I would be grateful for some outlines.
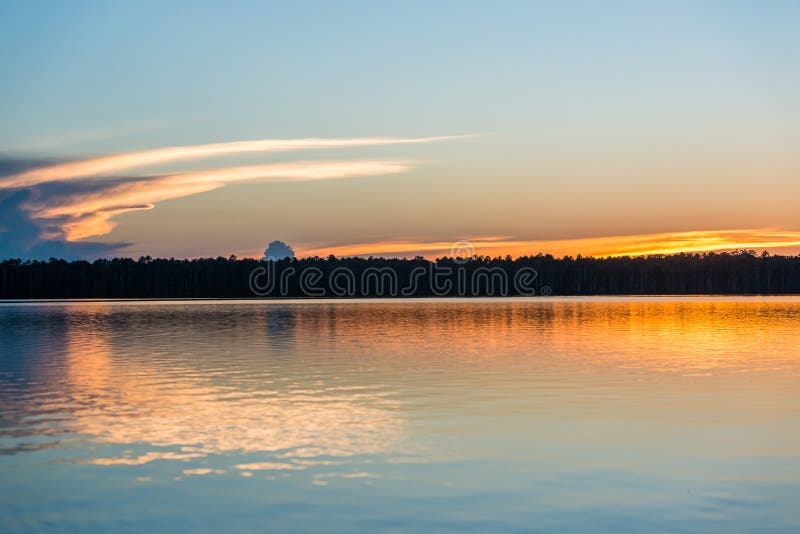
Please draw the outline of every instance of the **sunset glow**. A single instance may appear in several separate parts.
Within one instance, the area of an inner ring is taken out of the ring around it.
[[[597,257],[640,256],[689,252],[703,252],[743,250],[769,251],[774,253],[795,254],[800,253],[800,233],[767,229],[729,230],[681,232],[557,240],[550,241],[542,240],[523,241],[500,237],[481,237],[464,240],[465,244],[471,245],[477,255],[492,257],[510,255],[514,257],[533,255],[538,253],[549,254],[559,257],[580,255]],[[370,256],[412,257],[418,255],[429,259],[455,255],[454,247],[463,252],[465,246],[457,246],[460,241],[420,242],[386,242],[366,243],[329,247],[302,249],[303,255],[324,257],[331,254],[338,256]]]
[[[201,50],[182,45],[194,40],[152,41],[153,51],[140,48],[141,36],[114,25],[125,46],[102,34],[105,9],[88,6],[70,16],[90,18],[73,33],[46,30],[20,14],[36,8],[16,6],[2,20],[5,49],[14,50],[0,96],[0,258],[197,257],[259,256],[269,242],[281,239],[301,255],[447,256],[454,242],[466,240],[479,255],[635,256],[744,249],[791,255],[800,252],[798,107],[793,54],[798,45],[788,6],[757,14],[740,6],[726,11],[705,5],[626,7],[619,18],[596,6],[574,13],[533,3],[506,9],[463,8],[464,20],[442,7],[430,7],[432,26],[420,27],[417,41],[395,35],[400,26],[416,27],[423,15],[416,9],[396,8],[403,23],[394,27],[395,16],[362,14],[369,22],[344,17],[338,22],[353,39],[324,38],[327,28],[305,26],[311,14],[287,7],[288,33],[255,31],[249,39],[228,25],[220,48],[204,38]],[[273,7],[261,6],[256,20],[282,20]],[[755,35],[744,38],[752,20],[763,20]],[[163,28],[165,36],[181,25],[174,21]],[[225,73],[204,68],[213,60]],[[334,12],[319,20],[339,20]],[[497,36],[484,42],[476,34]]]
[[[800,1],[547,2],[542,0],[369,2],[0,0],[0,473],[0,533],[59,532],[440,532],[445,533],[800,532],[800,182]]]

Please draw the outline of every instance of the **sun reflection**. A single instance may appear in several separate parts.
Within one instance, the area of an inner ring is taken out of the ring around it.
[[[320,345],[335,344],[337,348],[396,367],[399,358],[414,365],[431,357],[491,367],[493,361],[505,366],[510,360],[538,358],[544,352],[550,363],[564,366],[596,368],[600,366],[684,374],[704,371],[725,372],[749,372],[792,367],[795,347],[776,347],[774,331],[793,331],[800,314],[796,301],[755,301],[743,304],[741,299],[712,298],[697,300],[675,298],[585,300],[565,298],[561,300],[517,299],[502,301],[472,301],[467,303],[431,301],[420,307],[417,302],[338,304],[324,308],[298,305],[293,310],[295,328],[302,332],[314,332],[314,336],[297,336],[295,351],[313,351]],[[409,355],[409,343],[418,348]],[[763,329],[764,321],[770,322],[770,330]]]

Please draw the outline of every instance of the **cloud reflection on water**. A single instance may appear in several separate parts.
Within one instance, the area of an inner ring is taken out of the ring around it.
[[[132,454],[86,459],[87,463],[98,465],[140,465],[157,460],[195,460],[213,455],[260,453],[282,453],[283,458],[315,456],[330,457],[387,453],[401,438],[404,423],[398,412],[398,403],[389,398],[389,392],[374,388],[339,386],[316,381],[309,387],[301,377],[278,377],[263,369],[244,370],[234,361],[230,369],[208,366],[202,355],[183,353],[152,359],[141,365],[120,355],[113,339],[120,343],[120,332],[87,329],[84,325],[72,325],[66,339],[67,387],[74,407],[71,411],[70,432],[87,436],[91,442],[109,444],[145,444],[159,449],[136,455]],[[276,326],[268,324],[262,332],[283,351],[290,342],[291,331],[276,336]],[[128,336],[124,336],[130,342],[125,354],[133,356],[145,348]],[[306,460],[292,464],[272,463],[301,470],[309,465]],[[285,320],[284,314],[279,314],[278,320]]]

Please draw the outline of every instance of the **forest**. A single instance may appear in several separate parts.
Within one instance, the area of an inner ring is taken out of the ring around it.
[[[430,261],[420,257],[409,259],[315,257],[267,262],[229,257],[184,260],[143,257],[138,260],[123,258],[88,261],[25,261],[17,259],[0,261],[0,299],[147,298],[304,298],[433,297],[577,295],[800,294],[800,256],[784,256],[748,251],[726,253],[700,253],[635,257],[556,257],[541,254],[517,258],[505,257],[442,258]]]

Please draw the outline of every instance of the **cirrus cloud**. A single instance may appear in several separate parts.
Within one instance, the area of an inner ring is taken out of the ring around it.
[[[394,174],[411,170],[411,162],[399,160],[370,160],[304,161],[218,168],[189,172],[128,175],[127,171],[181,161],[249,153],[266,153],[392,145],[421,144],[460,139],[471,136],[439,136],[412,138],[381,137],[328,139],[320,138],[286,139],[268,139],[187,146],[177,146],[103,156],[72,161],[0,159],[0,257],[57,257],[72,258],[108,254],[128,243],[94,243],[81,240],[110,233],[115,226],[114,217],[126,212],[152,209],[156,203],[214,190],[232,183],[247,181],[275,182],[323,180]]]
[[[124,212],[152,209],[156,203],[214,190],[232,183],[245,181],[274,182],[327,180],[364,176],[374,176],[401,173],[410,169],[410,164],[402,161],[351,160],[347,161],[310,161],[235,167],[170,175],[112,180],[99,180],[92,182],[96,188],[90,191],[68,192],[26,202],[23,207],[34,219],[41,220],[60,228],[65,239],[73,241],[109,233],[115,227],[111,218]]]
[[[249,153],[272,153],[319,149],[352,148],[387,145],[420,144],[459,139],[470,137],[461,135],[412,138],[390,138],[386,137],[329,139],[319,138],[289,139],[268,139],[187,146],[178,146],[118,154],[62,163],[28,170],[0,178],[0,188],[10,188],[27,187],[46,182],[71,180],[93,176],[114,174],[132,169],[179,161]]]

